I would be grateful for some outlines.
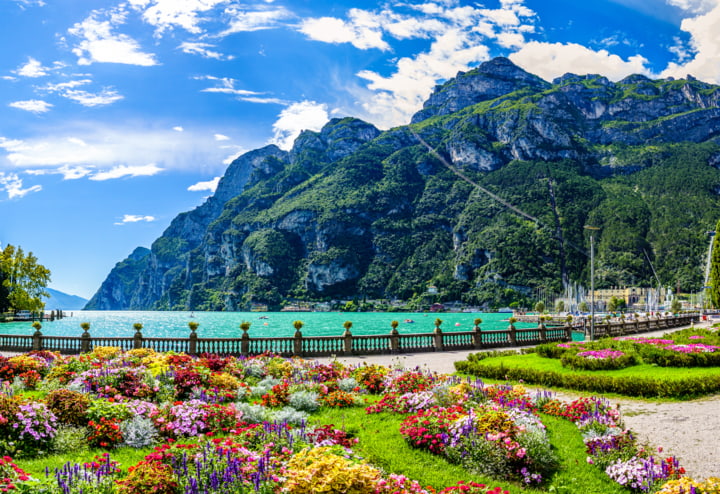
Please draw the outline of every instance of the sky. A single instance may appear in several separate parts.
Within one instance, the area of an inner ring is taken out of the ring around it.
[[[693,76],[707,82],[720,84],[720,0],[408,0],[391,2],[304,0],[93,0],[0,0],[0,119],[0,247],[11,243],[33,253],[52,273],[51,288],[90,299],[114,265],[140,246],[149,247],[176,215],[200,205],[211,195],[229,163],[239,154],[273,143],[287,150],[302,129],[319,130],[330,118],[353,116],[385,129],[408,123],[435,86],[494,57],[503,56],[548,81],[567,73],[603,75],[614,81],[636,72],[654,78]]]

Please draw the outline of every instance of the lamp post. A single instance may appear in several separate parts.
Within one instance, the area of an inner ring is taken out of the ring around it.
[[[594,232],[599,230],[600,228],[588,225],[585,225],[584,228],[590,232],[590,240],[591,268],[591,319],[590,340],[594,342],[594,317],[595,309],[594,266]]]

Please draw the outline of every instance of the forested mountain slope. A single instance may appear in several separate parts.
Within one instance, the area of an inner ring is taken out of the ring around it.
[[[272,145],[245,154],[230,165],[214,196],[201,206],[178,216],[152,247],[118,264],[86,307],[90,309],[185,309],[242,310],[254,301],[276,306],[289,297],[316,299],[366,297],[411,299],[434,285],[439,289],[439,300],[462,300],[471,304],[502,305],[531,296],[533,288],[561,291],[563,281],[588,282],[587,223],[597,227],[596,286],[656,285],[650,259],[662,284],[690,291],[700,289],[708,240],[706,234],[720,216],[720,106],[720,87],[694,80],[652,80],[636,74],[614,84],[602,76],[569,74],[548,83],[499,57],[438,86],[410,124],[383,132],[355,118],[333,119],[319,132],[302,132],[288,153]]]

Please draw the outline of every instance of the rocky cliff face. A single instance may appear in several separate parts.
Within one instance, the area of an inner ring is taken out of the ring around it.
[[[655,81],[636,75],[615,83],[601,76],[567,74],[549,83],[501,58],[494,59],[437,87],[410,125],[385,132],[355,118],[333,119],[319,132],[303,131],[288,153],[271,145],[245,154],[231,164],[213,196],[195,210],[179,215],[150,249],[119,263],[87,306],[96,309],[154,308],[241,309],[253,301],[278,305],[285,297],[350,297],[357,294],[409,298],[423,293],[430,282],[441,289],[440,297],[489,304],[511,293],[540,287],[558,290],[561,278],[581,280],[587,275],[582,226],[589,221],[611,231],[599,245],[607,263],[605,282],[617,285],[650,282],[651,271],[644,261],[649,251],[669,280],[679,280],[690,288],[700,283],[703,240],[698,232],[713,227],[718,207],[719,173],[720,88],[691,79]],[[692,232],[685,248],[672,248],[665,239],[684,228]],[[688,204],[671,215],[666,190],[684,194]],[[525,222],[534,217],[535,229]],[[686,177],[703,177],[698,183]]]

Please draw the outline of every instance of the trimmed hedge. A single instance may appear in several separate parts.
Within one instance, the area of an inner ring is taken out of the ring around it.
[[[655,379],[651,377],[612,377],[605,375],[560,374],[556,372],[516,367],[506,367],[502,363],[498,366],[486,365],[479,361],[466,361],[455,362],[455,367],[458,372],[484,378],[515,381],[522,381],[526,383],[552,387],[558,387],[594,393],[614,393],[628,396],[648,398],[655,397],[683,399],[701,396],[720,392],[720,375],[696,377],[689,377],[672,380]]]

